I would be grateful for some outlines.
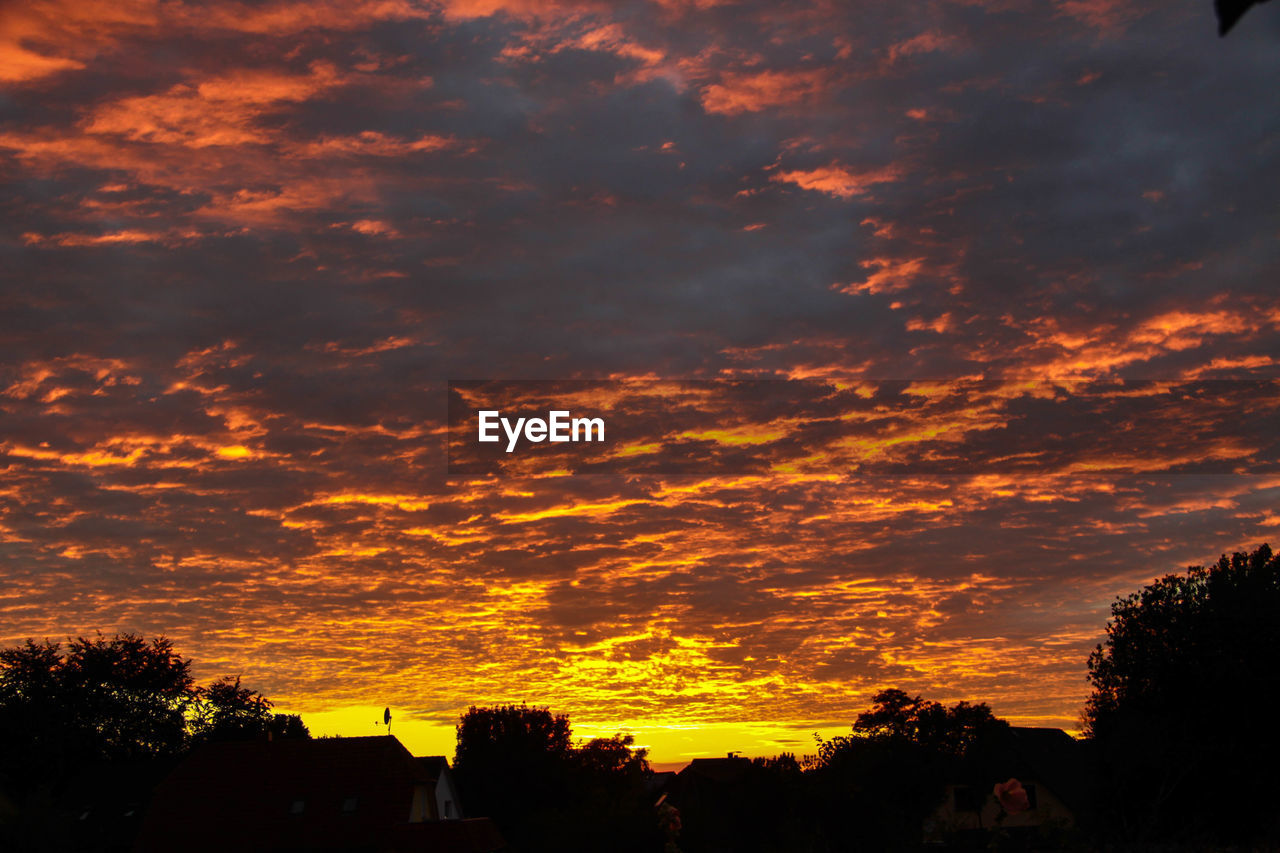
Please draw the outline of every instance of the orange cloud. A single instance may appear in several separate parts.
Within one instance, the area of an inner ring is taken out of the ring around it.
[[[63,70],[84,68],[84,62],[65,57],[46,56],[27,49],[15,41],[0,42],[0,81],[21,82],[46,76]]]
[[[852,294],[862,293],[873,294],[898,292],[907,289],[923,272],[926,259],[921,257],[907,259],[875,258],[860,262],[863,267],[874,270],[864,280],[843,285],[832,286],[841,292]]]
[[[746,112],[758,112],[766,109],[796,107],[810,102],[827,90],[832,80],[831,74],[823,69],[802,69],[798,70],[770,70],[755,72],[727,72],[721,75],[718,81],[703,88],[701,98],[703,108],[710,113],[734,115]]]
[[[273,0],[223,3],[35,0],[0,5],[0,78],[33,108],[0,130],[0,146],[23,207],[21,277],[7,293],[10,362],[0,370],[0,452],[1,644],[123,626],[170,634],[204,677],[237,672],[292,711],[391,703],[445,730],[469,703],[543,701],[610,731],[622,720],[691,733],[769,723],[773,751],[810,749],[811,732],[860,711],[874,689],[894,683],[942,700],[986,700],[1012,719],[1071,726],[1083,694],[1081,674],[1112,597],[1214,550],[1275,538],[1275,474],[1187,477],[1183,471],[1244,471],[1267,445],[1275,389],[1232,383],[1094,386],[1076,381],[980,383],[981,373],[1092,377],[1163,367],[1182,379],[1274,375],[1280,313],[1263,294],[1185,295],[1230,286],[1265,255],[1231,252],[1225,228],[1172,250],[1158,222],[1211,210],[1190,186],[1154,205],[1154,180],[1106,198],[1141,212],[1159,262],[1106,249],[1098,279],[1133,281],[1121,314],[1089,277],[1062,271],[1101,243],[1061,246],[1058,215],[998,218],[1020,189],[1074,180],[1075,133],[1025,159],[950,120],[972,108],[993,118],[981,134],[1000,134],[1025,81],[989,52],[934,30],[903,39],[895,21],[849,27],[830,3],[779,15],[707,0],[668,0],[643,22],[604,2],[520,0]],[[574,458],[493,477],[442,471],[447,434],[433,414],[444,369],[548,374],[814,378],[814,394],[776,409],[710,384],[657,382],[647,407],[626,392],[565,391],[558,404],[612,411],[632,426],[654,411],[698,413],[698,423],[639,430],[588,462],[639,473],[575,475]],[[1002,9],[1052,31],[1054,10],[1102,25],[1124,9],[1113,1]],[[1065,28],[1056,79],[1082,83],[1080,26]],[[717,473],[644,473],[674,453],[716,455]],[[895,88],[830,98],[838,87],[890,73]],[[1068,98],[1037,117],[1051,133],[1075,118]],[[177,55],[157,84],[141,65]],[[964,381],[871,382],[898,373]],[[1114,63],[1104,69],[1113,94],[1129,82]],[[985,35],[978,10],[963,39]],[[1072,185],[1085,210],[1092,187]]]
[[[346,136],[326,136],[300,144],[294,149],[298,154],[310,157],[324,157],[332,155],[354,155],[361,156],[394,157],[447,150],[458,147],[460,143],[454,137],[438,135],[422,135],[415,139],[398,138],[376,131],[363,131],[358,134]]]
[[[940,51],[956,45],[956,37],[934,30],[921,33],[913,37],[896,43],[890,46],[888,53],[890,61],[897,61],[904,57],[924,53]]]
[[[856,171],[832,161],[828,166],[807,170],[795,170],[779,172],[771,176],[772,181],[797,185],[803,189],[820,192],[845,200],[867,194],[874,185],[901,181],[906,173],[905,168],[897,164],[893,164],[875,169]]]
[[[125,33],[154,25],[157,20],[158,4],[155,0],[33,0],[29,2],[0,4],[0,80],[18,83],[28,83],[63,71],[81,69],[102,50],[112,45]]]
[[[1165,355],[1202,348],[1223,336],[1249,336],[1268,329],[1280,329],[1280,311],[1260,314],[1249,310],[1210,307],[1201,310],[1183,309],[1164,312],[1128,326],[1116,324],[1072,331],[1064,330],[1057,318],[1047,317],[1026,326],[1030,339],[1025,349],[1054,353],[1035,360],[1036,370],[1058,377],[1103,375],[1129,365],[1147,362]],[[1218,368],[1230,366],[1261,366],[1258,358],[1249,358],[1242,361],[1222,357]],[[1187,376],[1199,375],[1213,368],[1211,363],[1190,368]]]
[[[339,84],[340,78],[335,67],[328,63],[315,63],[308,74],[292,74],[244,69],[191,84],[178,84],[162,94],[128,97],[97,107],[86,122],[85,131],[91,134],[116,134],[133,141],[174,144],[195,148],[240,145],[267,142],[270,137],[256,122],[276,105],[301,102],[326,89]]]
[[[1135,5],[1131,0],[1059,0],[1058,5],[1062,13],[1098,31],[1109,34],[1120,30],[1143,13],[1143,8]]]

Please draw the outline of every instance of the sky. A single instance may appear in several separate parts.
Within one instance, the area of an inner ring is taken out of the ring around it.
[[[840,734],[885,686],[948,703],[979,700],[1013,723],[1079,729],[1090,649],[1103,638],[1111,602],[1159,576],[1280,538],[1280,204],[1280,6],[1259,5],[1221,39],[1208,0],[927,0],[917,3],[455,0],[188,2],[184,0],[41,0],[0,5],[0,643],[124,631],[170,637],[204,680],[235,674],[321,733],[374,734],[384,706],[414,752],[452,754],[456,718],[469,706],[523,701],[569,714],[577,737],[630,732],[665,766],[702,755],[813,752],[815,734]],[[561,407],[605,419],[608,443],[535,447],[468,468],[466,417],[480,401],[526,415]]]

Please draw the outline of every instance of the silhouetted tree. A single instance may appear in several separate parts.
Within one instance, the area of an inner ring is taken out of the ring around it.
[[[642,810],[642,789],[649,772],[644,749],[635,749],[632,735],[594,739],[574,749],[568,717],[538,707],[509,705],[492,707],[471,707],[458,722],[454,770],[468,812],[493,817],[514,849],[525,851],[574,851],[643,849],[655,832],[651,810]]]
[[[1280,756],[1280,730],[1275,725],[1273,705],[1263,700],[1280,688],[1280,562],[1265,543],[1251,554],[1224,555],[1213,568],[1190,567],[1185,574],[1168,575],[1113,604],[1106,641],[1091,654],[1088,665],[1093,692],[1085,705],[1085,727],[1102,754],[1109,780],[1113,827],[1135,837],[1208,836],[1220,839],[1246,837],[1277,830],[1274,807],[1280,788],[1274,768]]]
[[[746,824],[756,835],[748,849],[781,853],[801,853],[821,849],[812,817],[811,803],[807,794],[802,766],[793,753],[783,753],[773,757],[760,757],[752,759],[752,767],[746,778],[748,785],[747,802],[755,817]]]
[[[518,839],[540,840],[548,830],[546,818],[566,802],[569,794],[568,773],[571,736],[568,716],[554,715],[547,709],[519,704],[491,707],[471,707],[461,718],[456,728],[457,736],[454,770],[465,806],[471,813],[490,816],[514,845]]]
[[[471,707],[461,718],[456,728],[457,738],[454,765],[459,774],[466,773],[471,766],[490,766],[497,762],[536,769],[567,757],[571,748],[571,731],[567,715],[554,715],[546,708],[530,707],[523,704],[488,707]]]
[[[573,753],[576,764],[588,775],[630,782],[642,781],[650,772],[647,760],[647,749],[634,747],[634,736],[630,734],[623,735],[619,734],[607,738],[601,737],[593,739],[575,749]]]
[[[820,849],[801,767],[793,755],[785,754],[774,757],[713,759],[710,766],[684,773],[667,788],[672,802],[680,811],[681,823],[680,848],[688,853],[802,853]]]
[[[919,847],[924,821],[941,802],[947,782],[966,782],[990,789],[991,780],[972,778],[980,772],[977,758],[984,746],[1008,730],[1007,723],[995,717],[985,704],[958,703],[950,708],[897,689],[886,689],[873,696],[874,707],[858,716],[851,735],[820,741],[818,754],[809,764],[808,780],[826,840],[832,850],[907,850]]]
[[[196,740],[266,736],[308,736],[299,717],[270,713],[271,703],[255,692],[240,686],[238,679],[218,681],[206,688],[196,687],[189,664],[164,637],[147,640],[127,632],[110,638],[76,638],[66,644],[28,641],[22,646],[0,650],[0,786],[23,798],[48,796],[58,783],[82,767],[93,763],[155,759],[178,755]]]
[[[228,677],[197,689],[190,724],[192,740],[199,742],[253,740],[268,738],[296,739],[309,737],[309,732],[299,716],[272,713],[273,704],[259,693],[241,686],[240,678]]]
[[[62,801],[67,789],[85,772],[108,763],[137,765],[178,754],[186,742],[186,712],[195,690],[188,665],[163,637],[149,642],[128,633],[108,639],[74,639],[64,648],[58,643],[30,641],[19,647],[0,650],[0,792],[17,806],[15,818],[0,822],[0,850],[52,851],[78,849],[86,839],[76,839],[81,826]]]
[[[87,761],[146,758],[174,754],[186,743],[186,712],[195,695],[188,662],[175,652],[170,641],[160,637],[149,642],[130,633],[108,638],[71,640],[64,653],[59,643],[27,641],[26,645],[0,651],[0,759],[4,772],[46,782]]]
[[[657,848],[656,828],[652,804],[646,794],[646,782],[651,776],[646,749],[634,747],[634,735],[619,735],[595,738],[573,749],[570,757],[573,767],[569,789],[569,798],[561,812],[570,831],[563,836],[565,850],[597,851],[605,849],[623,851],[651,851]]]
[[[855,732],[871,738],[908,741],[943,754],[961,757],[983,738],[989,737],[994,731],[1006,728],[1007,724],[995,717],[986,704],[972,705],[963,700],[949,709],[939,703],[912,696],[899,689],[889,688],[873,696],[874,707],[859,715],[853,726]]]

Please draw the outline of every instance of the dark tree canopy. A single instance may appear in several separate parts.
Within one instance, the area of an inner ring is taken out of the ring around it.
[[[646,749],[634,747],[634,736],[630,734],[593,738],[576,749],[574,757],[576,762],[585,772],[602,776],[616,776],[622,778],[641,778],[649,772]]]
[[[852,727],[855,732],[866,737],[896,739],[911,742],[940,753],[958,757],[962,756],[982,738],[1008,725],[995,717],[987,705],[962,701],[948,709],[938,702],[923,700],[920,696],[912,697],[901,689],[889,688],[873,696],[874,708],[860,714]]]
[[[96,762],[143,760],[175,756],[200,740],[307,735],[298,717],[270,713],[271,703],[255,692],[241,687],[238,679],[225,679],[203,688],[196,685],[187,662],[164,637],[149,640],[127,633],[108,638],[77,638],[66,643],[28,641],[22,646],[0,650],[0,783],[12,788],[19,779],[24,791],[50,787],[78,768]]]
[[[474,762],[487,760],[494,756],[506,756],[516,760],[531,760],[540,762],[546,759],[567,755],[571,747],[569,719],[566,715],[553,715],[547,708],[507,705],[481,708],[473,706],[463,715],[457,726],[456,767],[463,768]]]
[[[570,796],[566,770],[572,744],[568,716],[552,714],[547,708],[506,705],[491,707],[471,707],[458,722],[454,770],[460,786],[463,801],[470,812],[490,815],[510,839],[536,840],[548,831],[543,821]]]
[[[20,764],[44,774],[61,772],[67,765],[96,760],[134,759],[174,754],[186,741],[186,711],[193,701],[195,688],[188,664],[164,637],[149,641],[127,633],[109,639],[76,639],[69,642],[64,652],[59,643],[29,641],[21,647],[0,650],[0,735],[7,764]]]
[[[1280,752],[1272,705],[1261,700],[1280,689],[1280,562],[1265,544],[1249,554],[1224,555],[1213,567],[1190,567],[1186,573],[1169,575],[1114,603],[1105,641],[1089,656],[1089,680],[1093,688],[1084,712],[1085,727],[1107,758],[1115,824],[1134,836],[1203,834],[1218,837],[1264,832],[1280,787],[1272,770]]]
[[[194,741],[228,741],[261,739],[266,737],[281,738],[309,738],[309,732],[299,716],[272,713],[273,703],[257,692],[241,686],[240,677],[227,677],[197,690],[193,704],[194,712],[190,720],[191,736]]]
[[[970,781],[988,789],[991,783],[978,768],[978,755],[996,738],[1008,730],[1008,724],[994,716],[987,705],[960,702],[950,708],[891,687],[873,696],[873,707],[857,716],[852,735],[820,741],[818,754],[810,763],[810,783],[825,838],[834,849],[914,850],[919,846],[921,825],[941,801],[947,782]]]
[[[454,768],[468,812],[492,816],[514,848],[526,851],[579,851],[644,849],[654,831],[651,809],[644,799],[643,786],[650,773],[645,750],[635,748],[632,735],[596,738],[575,748],[568,716],[539,707],[509,705],[490,707],[471,707],[459,720]]]
[[[681,824],[678,845],[686,853],[702,851],[733,851],[737,853],[789,853],[818,850],[834,853],[830,848],[815,845],[817,837],[812,806],[815,799],[807,784],[800,764],[792,754],[785,753],[771,758],[728,758],[709,775],[694,772],[687,779],[677,778],[667,789],[670,804],[679,810]]]
[[[1280,603],[1280,564],[1265,543],[1252,553],[1223,556],[1213,568],[1190,567],[1185,574],[1168,575],[1113,604],[1105,645],[1099,645],[1089,658],[1089,680],[1094,689],[1086,707],[1086,722],[1092,734],[1104,734],[1134,714],[1164,716],[1181,708],[1220,704],[1221,696],[1205,694],[1207,685],[1275,685],[1280,675],[1280,652],[1272,641],[1277,638],[1277,607]]]

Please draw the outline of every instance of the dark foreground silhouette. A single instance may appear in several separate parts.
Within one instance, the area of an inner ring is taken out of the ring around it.
[[[81,851],[135,850],[424,851],[471,853],[609,850],[676,853],[955,850],[1047,851],[1280,850],[1279,734],[1268,699],[1280,684],[1280,562],[1266,545],[1155,582],[1114,603],[1104,639],[1087,661],[1090,696],[1082,713],[1086,737],[1076,740],[1060,730],[1009,726],[984,704],[960,702],[948,707],[900,689],[881,690],[844,736],[818,742],[813,756],[698,758],[678,773],[655,773],[629,735],[575,742],[568,717],[537,706],[472,707],[459,719],[453,768],[444,757],[413,758],[392,736],[311,740],[298,718],[271,713],[269,701],[231,678],[198,688],[186,663],[163,638],[148,642],[131,635],[0,650],[0,850]]]

